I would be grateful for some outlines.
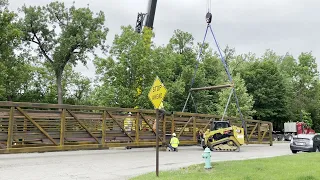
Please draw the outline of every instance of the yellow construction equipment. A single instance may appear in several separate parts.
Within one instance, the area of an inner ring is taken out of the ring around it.
[[[201,145],[204,149],[207,147],[209,147],[211,151],[234,151],[239,152],[240,150],[240,146],[244,144],[244,129],[236,126],[231,126],[229,122],[230,121],[213,121],[210,128],[204,133],[202,138]]]

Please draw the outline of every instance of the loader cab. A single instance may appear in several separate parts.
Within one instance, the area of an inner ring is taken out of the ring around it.
[[[211,125],[211,129],[209,130],[214,131],[222,128],[226,128],[230,127],[230,125],[229,121],[213,121]]]

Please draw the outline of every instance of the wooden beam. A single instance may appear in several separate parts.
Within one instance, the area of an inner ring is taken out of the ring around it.
[[[13,137],[13,133],[14,117],[14,107],[11,107],[10,110],[9,120],[8,131],[7,144],[7,148],[11,148],[12,146]]]
[[[37,123],[28,115],[19,107],[17,107],[18,111],[23,115],[41,131],[49,140],[57,146],[59,145],[53,140],[55,139],[51,138],[49,134]]]
[[[256,123],[248,138],[247,141],[249,143],[252,136],[254,132],[258,126],[258,123]]]
[[[186,127],[194,117],[190,117],[186,124],[184,126],[180,131],[178,135],[176,136],[179,138]]]
[[[61,126],[60,129],[60,146],[64,146],[65,130],[65,119],[66,111],[67,110],[63,109],[61,114],[61,118],[60,125]]]
[[[268,131],[265,131],[262,136],[261,141],[260,139],[259,143],[263,143],[262,142],[265,136]]]
[[[139,137],[139,133],[140,129],[139,126],[140,128],[139,123],[139,113],[137,113],[135,121],[135,142],[139,142],[139,138],[140,139]]]
[[[270,121],[268,124],[269,124],[269,138],[270,146],[273,146],[273,139],[272,135],[273,125]]]
[[[197,137],[196,124],[196,118],[193,118],[193,141],[197,141]]]
[[[76,121],[89,133],[91,137],[93,137],[98,144],[100,144],[99,140],[92,134],[89,130],[76,116],[73,112],[67,109],[67,110],[71,116],[73,116]]]
[[[205,132],[207,127],[215,120],[211,118],[204,128],[203,129],[204,133]]]
[[[134,140],[126,131],[121,125],[114,117],[115,116],[111,115],[108,111],[106,111],[109,116],[111,117],[113,121],[117,123],[117,124],[122,130],[131,140],[133,143],[134,141]]]
[[[72,110],[76,109],[87,110],[99,110],[114,111],[133,112],[153,113],[155,113],[155,110],[145,109],[124,108],[114,107],[94,106],[77,105],[61,104],[57,104],[39,103],[21,102],[1,101],[0,102],[0,107],[26,107],[46,109],[67,109]]]
[[[163,124],[162,128],[163,130],[162,129],[163,135],[163,143],[167,142],[166,141],[166,115],[163,119]]]
[[[235,86],[232,84],[226,84],[228,85],[221,85],[215,86],[211,86],[196,88],[191,88],[190,91],[194,91],[207,90],[215,89],[219,89],[231,87]]]
[[[172,114],[172,115],[171,119],[172,117],[171,122],[171,134],[175,132],[175,127],[174,118],[174,114]]]
[[[105,110],[103,111],[102,120],[102,131],[101,144],[105,145],[103,144],[105,144],[106,134],[106,117],[107,115]]]
[[[263,138],[261,138],[261,124],[259,121],[258,126],[258,142],[261,142]]]

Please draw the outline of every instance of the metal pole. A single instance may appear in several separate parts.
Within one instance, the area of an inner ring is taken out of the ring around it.
[[[156,109],[156,176],[159,177],[159,116],[160,112],[159,114],[159,109]]]

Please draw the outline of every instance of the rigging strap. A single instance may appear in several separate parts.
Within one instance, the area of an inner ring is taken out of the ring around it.
[[[190,88],[191,89],[194,83],[195,78],[198,68],[201,57],[202,50],[204,46],[208,31],[209,28],[213,37],[219,53],[222,63],[223,64],[229,80],[231,84],[233,84],[233,80],[230,73],[225,60],[223,56],[219,45],[217,41],[211,26],[210,24],[212,19],[212,14],[210,13],[210,9],[208,9],[208,14],[207,12],[206,17],[207,25],[203,41],[201,46],[199,52],[196,65],[193,76],[191,81]],[[226,110],[230,100],[232,94],[233,94],[236,101],[237,108],[240,115],[240,118],[242,122],[242,125],[244,129],[245,138],[248,139],[247,134],[247,128],[240,109],[238,98],[236,94],[236,91],[234,87],[232,87],[232,90],[229,96],[228,102],[225,109],[224,114],[225,114]],[[183,108],[182,112],[184,112],[185,109],[188,101],[191,95],[191,91],[190,90],[186,101]],[[223,115],[222,120],[224,116],[224,115]]]
[[[216,39],[212,29],[210,25],[210,30],[212,34],[218,50],[223,64],[225,68],[225,70],[228,76],[230,83],[234,84],[233,83],[233,80],[230,73],[225,60],[222,54]],[[247,127],[243,118],[243,116],[241,112],[238,99],[235,88],[233,86],[232,90],[233,90],[234,97],[236,101],[237,108],[240,116],[241,122],[242,120],[242,125],[244,129],[246,138],[247,140]]]
[[[205,41],[207,34],[209,26],[209,24],[208,24],[206,29],[202,44],[200,48],[197,60],[197,62],[194,72],[193,76],[191,81],[190,88],[191,89],[194,83],[195,78],[196,74],[196,73],[198,69],[199,62],[201,57],[202,49],[204,47]],[[191,94],[191,92],[189,92],[188,96],[183,108],[182,112],[184,112],[185,109],[188,101]]]

